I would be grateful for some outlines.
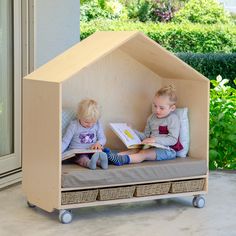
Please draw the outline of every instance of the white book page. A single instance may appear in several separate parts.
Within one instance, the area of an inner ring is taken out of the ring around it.
[[[98,152],[101,152],[101,150],[89,149],[71,149],[67,151],[66,150],[63,154],[62,152],[62,160],[65,160],[70,158],[71,157],[75,156],[77,154],[86,154]]]
[[[127,147],[131,146],[132,145],[136,145],[141,143],[141,141],[137,134],[125,123],[110,123],[111,127],[113,130],[120,138]]]

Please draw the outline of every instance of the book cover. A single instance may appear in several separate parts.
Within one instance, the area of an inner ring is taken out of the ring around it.
[[[88,154],[93,153],[100,152],[103,150],[93,149],[71,149],[67,151],[66,150],[63,154],[62,152],[62,160],[65,160],[75,156],[77,154]]]
[[[169,149],[170,148],[163,145],[155,143],[143,144],[139,137],[138,136],[133,129],[129,127],[126,123],[110,123],[110,125],[114,133],[118,136],[128,149],[138,148],[143,149],[147,149],[152,147],[165,149]]]

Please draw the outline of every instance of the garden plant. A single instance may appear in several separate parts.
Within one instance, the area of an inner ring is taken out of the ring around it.
[[[228,86],[228,80],[218,76],[216,80],[211,80],[212,87],[210,93],[210,153],[210,169],[236,169],[236,89]],[[234,80],[235,85],[236,84],[236,80]]]

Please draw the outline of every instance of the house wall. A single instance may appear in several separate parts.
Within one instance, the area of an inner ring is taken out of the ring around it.
[[[102,119],[108,141],[107,146],[116,149],[124,149],[123,145],[118,138],[114,135],[109,126],[109,122],[125,122],[131,124],[132,127],[143,131],[147,118],[151,112],[151,106],[153,97],[155,93],[160,87],[170,84],[174,84],[177,91],[178,100],[177,107],[189,107],[190,139],[191,140],[189,153],[192,157],[205,159],[208,155],[208,105],[208,87],[209,81],[193,79],[189,80],[177,78],[162,78],[158,76],[146,67],[135,60],[127,54],[120,50],[116,50],[91,65],[86,67],[72,78],[63,82],[62,87],[62,107],[72,107],[76,111],[78,103],[82,98],[91,98],[97,100],[101,106],[102,110]],[[201,90],[201,96],[199,93]]]
[[[80,40],[80,0],[59,0],[55,1],[41,0],[34,0],[33,6],[34,10],[34,68],[37,68],[72,46]]]
[[[114,135],[109,126],[109,122],[126,122],[138,130],[143,130],[147,119],[151,112],[152,99],[157,89],[161,88],[162,79],[160,78],[154,73],[133,59],[125,53],[119,50],[116,50],[93,64],[87,67],[82,71],[71,79],[64,82],[62,86],[62,107],[71,107],[76,110],[79,101],[84,98],[91,98],[97,100],[101,106],[102,115],[101,119],[104,125],[109,147],[116,149],[124,149],[124,146],[118,138]]]

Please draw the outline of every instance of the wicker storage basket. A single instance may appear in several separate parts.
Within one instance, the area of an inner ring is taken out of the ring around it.
[[[194,180],[180,181],[176,182],[172,182],[171,185],[170,192],[173,193],[191,192],[199,191],[203,190],[204,185],[205,181],[204,179],[196,179]]]
[[[98,195],[98,199],[101,200],[108,200],[117,199],[128,198],[132,198],[135,190],[135,186],[127,186],[125,187],[120,187],[112,188],[100,189]]]
[[[62,192],[62,196],[61,201],[62,205],[73,204],[88,202],[91,202],[96,201],[97,196],[98,194],[98,190],[96,189],[92,190],[80,191]]]
[[[143,185],[137,185],[135,191],[134,196],[138,197],[145,196],[156,195],[163,194],[167,194],[169,191],[171,184],[170,182],[165,182],[167,183],[158,183]]]

